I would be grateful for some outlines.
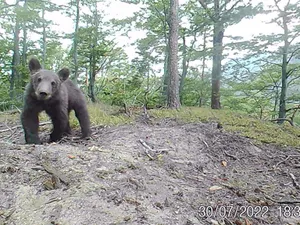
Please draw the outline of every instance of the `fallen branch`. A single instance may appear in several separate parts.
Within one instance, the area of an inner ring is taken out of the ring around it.
[[[62,200],[62,197],[56,197],[58,198],[53,198],[51,199],[47,202],[44,204],[50,204],[54,202],[57,202]]]
[[[150,118],[148,113],[147,108],[144,104],[143,106],[143,112],[146,118],[149,119]]]
[[[4,219],[8,220],[11,216],[16,210],[14,207],[13,209],[12,209],[5,213],[4,212],[0,213],[0,217],[4,218]]]
[[[290,157],[290,155],[288,156],[283,160],[279,162],[274,166],[277,167],[282,163],[286,162]]]
[[[45,169],[45,171],[54,176],[58,178],[65,184],[68,185],[70,182],[70,180],[64,175],[59,171],[57,170],[48,163],[46,162],[45,162],[41,164],[44,169]]]
[[[289,158],[294,157],[300,157],[300,155],[288,155],[285,159],[279,162],[274,166],[277,167],[281,164],[287,161]]]
[[[14,110],[8,110],[1,112],[0,111],[0,115],[10,115],[14,114],[21,113],[21,110],[16,107],[16,109]]]
[[[238,158],[236,156],[232,155],[225,151],[224,150],[224,154],[229,157],[233,158],[234,160],[238,160]]]
[[[197,138],[204,143],[207,148],[209,148],[209,146],[206,141],[199,137]]]
[[[294,186],[298,189],[300,189],[300,185],[299,184],[296,180],[295,176],[291,173],[289,173],[289,174],[293,181]]]
[[[296,200],[292,201],[288,200],[276,200],[269,196],[265,194],[264,193],[265,198],[275,203],[282,204],[299,204],[300,202],[300,200]]]
[[[290,123],[291,126],[294,126],[293,121],[289,119],[285,118],[276,118],[278,119],[273,119],[269,121],[273,122],[286,121]]]
[[[145,152],[148,157],[152,160],[154,160],[154,158],[149,154],[149,150],[152,151],[152,149],[149,145],[145,144],[147,143],[145,142],[141,139],[139,139],[139,141],[145,148]]]
[[[16,125],[16,126],[6,129],[0,130],[0,134],[1,133],[9,131],[12,131],[14,129],[22,128],[22,125]],[[40,123],[39,126],[44,126],[45,125],[52,124],[52,122],[43,122],[45,123]]]

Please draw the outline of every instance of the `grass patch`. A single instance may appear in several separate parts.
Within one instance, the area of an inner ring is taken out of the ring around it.
[[[129,118],[128,116],[121,114],[118,113],[119,109],[119,107],[115,107],[106,105],[99,103],[97,104],[88,104],[88,109],[92,126],[99,125],[120,125],[127,124],[132,122],[132,118]],[[11,113],[8,111],[0,113],[0,121],[1,123],[5,123],[10,122],[14,124],[17,123],[21,123],[20,119],[20,115],[17,111],[17,113]],[[70,123],[71,127],[76,128],[74,127],[79,127],[79,123],[75,115],[74,111],[73,110],[70,114]],[[44,112],[43,112],[39,114],[39,121],[42,122],[50,121],[50,119],[48,115]]]
[[[0,113],[0,123],[15,123],[16,121],[20,121],[20,114],[18,113],[13,113],[5,112],[6,111]]]
[[[234,132],[246,137],[252,138],[259,143],[271,143],[276,144],[282,146],[289,146],[300,147],[300,128],[291,126],[287,123],[280,125],[275,124],[267,121],[260,120],[256,118],[251,117],[244,113],[239,112],[235,112],[228,110],[223,109],[219,110],[214,110],[207,108],[183,107],[179,110],[171,110],[167,109],[159,110],[151,110],[150,114],[157,118],[172,118],[177,119],[184,122],[220,122],[225,130],[230,132]]]
[[[119,125],[128,124],[132,122],[132,118],[130,118],[127,116],[121,114],[117,115],[116,115],[119,109],[119,107],[113,107],[106,105],[98,103],[99,104],[88,104],[88,109],[92,126],[95,125],[112,125],[116,126]],[[70,122],[71,126],[79,126],[78,120],[75,116],[74,112],[72,112],[70,118]]]
[[[116,125],[114,126],[120,125],[127,124],[132,122],[132,119],[126,116],[122,115],[111,115],[116,113],[118,111],[119,107],[112,107],[98,103],[99,104],[88,104],[88,109],[90,117],[91,125],[91,126],[100,125],[105,125],[109,126]],[[70,114],[70,124],[71,128],[79,128],[80,126],[73,110]],[[39,118],[41,122],[48,121],[50,120],[48,116],[45,112],[44,112],[39,115]]]

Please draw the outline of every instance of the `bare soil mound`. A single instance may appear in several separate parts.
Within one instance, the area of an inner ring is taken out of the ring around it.
[[[293,148],[283,148],[270,145],[255,145],[252,140],[222,131],[215,123],[204,123],[185,124],[166,119],[150,124],[139,122],[134,124],[115,127],[93,127],[93,139],[83,141],[69,137],[58,143],[39,145],[24,145],[23,134],[20,127],[1,132],[0,153],[0,224],[33,225],[71,225],[154,224],[176,225],[209,224],[276,224],[300,224],[300,186],[298,182],[300,175],[300,152]],[[48,137],[48,132],[44,131],[41,136]]]

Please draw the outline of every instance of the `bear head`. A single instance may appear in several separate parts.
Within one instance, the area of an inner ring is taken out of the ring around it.
[[[60,70],[60,71],[56,73],[52,71],[48,70],[42,69],[40,62],[35,58],[31,58],[29,62],[30,77],[30,81],[32,86],[34,90],[34,93],[37,99],[42,101],[50,99],[56,92],[60,90],[61,83],[68,79],[70,72],[68,68],[64,68]]]

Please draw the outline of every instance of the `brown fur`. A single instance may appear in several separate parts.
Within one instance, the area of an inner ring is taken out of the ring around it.
[[[69,79],[69,70],[65,68],[59,71],[57,74],[51,71],[42,69],[38,59],[32,58],[29,63],[29,67],[31,75],[30,83],[26,87],[24,98],[24,107],[21,116],[22,125],[24,130],[26,143],[31,144],[41,144],[38,134],[39,120],[38,115],[41,111],[45,111],[51,118],[53,125],[53,130],[50,136],[50,141],[56,141],[62,138],[63,134],[71,134],[71,129],[69,123],[69,114],[71,110],[74,110],[81,126],[82,138],[90,136],[90,122],[85,99],[84,95],[78,87]]]

